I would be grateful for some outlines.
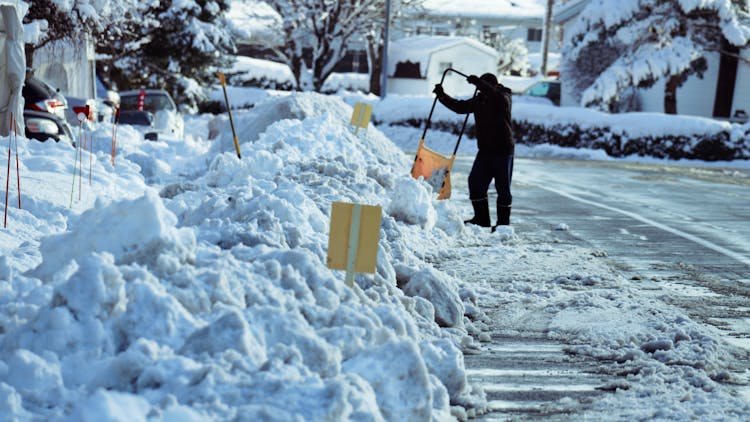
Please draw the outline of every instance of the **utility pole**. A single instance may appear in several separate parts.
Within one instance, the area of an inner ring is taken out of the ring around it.
[[[547,76],[549,46],[551,35],[551,27],[552,13],[554,2],[554,0],[547,0],[547,5],[544,22],[543,40],[542,51],[542,62],[540,71],[543,78]]]
[[[390,0],[386,0],[385,18],[384,39],[384,43],[382,57],[381,84],[381,99],[385,99],[387,90],[388,68],[388,63],[387,59],[388,55],[389,31],[390,21]]]

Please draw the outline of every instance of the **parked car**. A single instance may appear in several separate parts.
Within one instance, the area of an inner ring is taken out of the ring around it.
[[[22,90],[22,95],[25,101],[24,107],[31,110],[50,113],[64,119],[66,111],[68,107],[65,97],[56,90],[40,79],[32,75],[28,75],[25,80]]]
[[[74,126],[79,126],[78,115],[82,113],[86,114],[90,123],[103,122],[112,123],[114,117],[116,104],[119,103],[119,97],[117,93],[106,88],[104,84],[97,75],[95,79],[96,93],[96,98],[82,98],[65,95],[68,105],[68,110],[66,114],[68,122]]]
[[[22,90],[22,95],[25,101],[24,110],[24,116],[25,136],[30,139],[36,139],[40,141],[45,141],[51,138],[57,142],[64,140],[72,144],[74,139],[71,128],[66,119],[66,111],[68,107],[66,99],[50,86],[32,75],[27,75]]]
[[[53,114],[47,112],[43,112],[25,109],[24,114],[25,134],[26,138],[33,139],[44,142],[51,138],[56,142],[62,141],[74,144],[74,137],[72,133],[71,128],[67,121]]]
[[[148,140],[158,140],[158,133],[154,126],[154,117],[153,113],[147,111],[129,110],[121,110],[119,115],[118,124],[123,124],[130,125],[143,134],[144,138]]]
[[[153,122],[155,131],[161,135],[173,136],[177,138],[183,138],[184,134],[184,120],[182,116],[169,93],[160,89],[146,89],[143,103],[143,111],[147,111],[153,113],[154,117]],[[141,90],[132,90],[119,93],[120,99],[120,107],[122,111],[131,110],[137,111]]]
[[[531,97],[545,98],[555,105],[560,106],[561,85],[560,81],[554,80],[542,80],[533,84],[523,91],[523,95]]]

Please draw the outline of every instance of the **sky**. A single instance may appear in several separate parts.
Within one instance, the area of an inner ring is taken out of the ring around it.
[[[237,159],[227,115],[186,115],[186,138],[145,141],[136,129],[103,123],[87,131],[87,150],[78,154],[70,145],[18,140],[22,208],[10,184],[7,227],[0,231],[0,413],[16,419],[141,420],[224,420],[239,416],[267,420],[457,420],[487,409],[486,394],[467,380],[463,350],[481,350],[486,321],[481,306],[500,302],[508,311],[499,316],[512,328],[516,309],[530,303],[553,318],[550,336],[579,345],[575,352],[595,357],[626,354],[641,371],[626,380],[629,387],[594,402],[588,416],[598,420],[614,411],[627,420],[659,415],[667,421],[717,414],[733,420],[750,411],[750,404],[713,379],[726,371],[724,357],[735,350],[717,332],[653,298],[642,298],[613,268],[591,258],[591,250],[530,245],[510,227],[494,234],[462,225],[469,208],[465,192],[456,192],[456,199],[437,201],[429,183],[408,177],[411,155],[403,153],[419,135],[416,130],[384,123],[355,132],[349,124],[352,101],[372,101],[379,121],[390,122],[428,110],[430,98],[392,98],[381,104],[368,97],[289,93],[235,88],[229,98],[256,106],[233,112],[243,159]],[[357,274],[355,288],[344,285],[344,272],[326,268],[331,205],[335,200],[383,207],[375,274]],[[460,257],[462,243],[497,245],[487,250],[501,271],[512,269],[521,255],[530,263],[507,290],[497,291],[462,278],[471,271],[472,256]],[[610,159],[592,151],[539,146],[520,149],[518,154],[545,154]],[[435,267],[429,257],[454,253],[467,264],[446,272]],[[518,116],[547,118],[542,109],[518,105]],[[665,120],[649,130],[677,130],[683,122]],[[436,131],[429,140],[450,145],[455,136]],[[472,154],[474,141],[468,137],[461,152]],[[115,165],[111,157],[113,130],[117,139]],[[571,113],[567,118],[587,121],[587,113]],[[665,364],[675,360],[690,362],[688,367]],[[451,121],[443,109],[435,118]],[[647,352],[656,340],[660,353]],[[623,333],[621,316],[630,322]],[[4,149],[11,139],[0,138]]]

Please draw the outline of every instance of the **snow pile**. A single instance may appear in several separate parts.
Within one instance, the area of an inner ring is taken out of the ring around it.
[[[437,218],[437,213],[432,204],[433,197],[435,196],[432,189],[427,189],[424,185],[423,179],[418,180],[412,179],[404,179],[392,190],[389,204],[386,212],[398,221],[402,221],[411,224],[417,224],[426,229],[431,229],[435,226]]]
[[[125,127],[119,135],[124,157],[112,168],[104,151],[96,153],[101,179],[130,180],[135,170],[147,174],[161,193],[145,187],[141,196],[118,194],[89,203],[89,209],[79,214],[64,212],[63,222],[39,241],[39,257],[25,262],[26,271],[19,274],[17,257],[2,257],[0,272],[0,413],[13,418],[154,419],[345,420],[443,420],[466,416],[469,404],[481,409],[485,398],[467,384],[461,348],[476,347],[469,333],[478,331],[464,314],[478,316],[475,297],[460,281],[429,266],[419,252],[448,241],[463,229],[457,212],[448,204],[433,205],[429,186],[408,177],[409,159],[373,127],[356,135],[348,125],[352,109],[339,100],[312,94],[295,94],[282,98],[268,98],[251,111],[234,116],[241,138],[242,160],[231,150],[221,152],[232,136],[227,127],[209,149],[194,139],[185,143],[145,142]],[[342,274],[325,266],[331,201],[349,201],[384,206],[376,274],[357,274],[355,289],[345,287]],[[23,160],[32,172],[35,160],[51,162],[68,171],[61,158],[44,154],[58,145],[30,148]],[[210,119],[199,118],[189,124],[207,134]],[[46,211],[48,216],[65,211],[65,200]],[[417,204],[403,202],[407,195],[421,198]]]

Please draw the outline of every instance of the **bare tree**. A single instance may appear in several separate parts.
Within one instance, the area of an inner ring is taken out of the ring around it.
[[[267,2],[282,18],[282,32],[285,43],[273,49],[276,55],[288,65],[295,79],[297,89],[320,91],[336,65],[344,56],[350,43],[371,21],[379,19],[382,13],[380,6],[384,0],[271,0]]]
[[[370,73],[370,92],[376,95],[381,95],[381,76],[383,72],[384,52],[384,33],[386,17],[385,15],[386,7],[386,0],[376,0],[376,6],[379,10],[379,14],[376,18],[364,23],[361,34],[366,43],[368,62],[368,66]],[[415,14],[421,11],[421,5],[424,0],[390,0],[390,24],[392,28],[399,29],[404,22],[415,16]]]

